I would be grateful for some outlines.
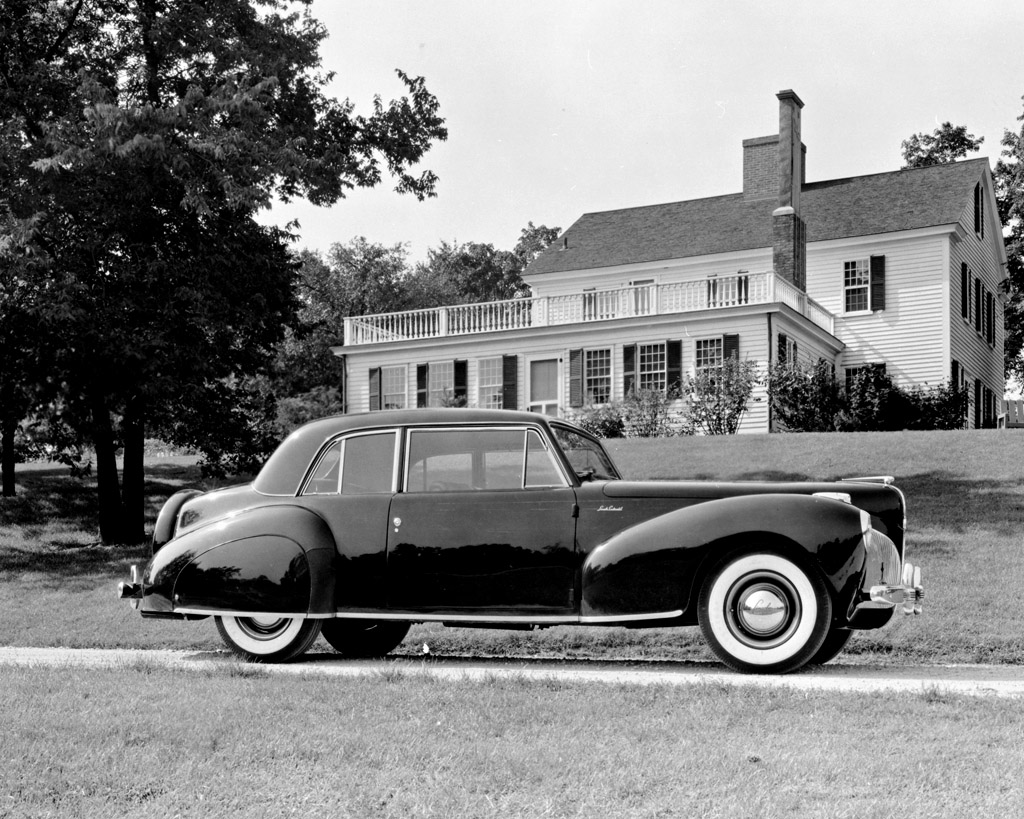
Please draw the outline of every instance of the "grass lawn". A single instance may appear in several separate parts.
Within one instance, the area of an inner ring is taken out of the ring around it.
[[[245,664],[209,672],[157,671],[143,661],[118,671],[69,672],[58,669],[0,669],[5,701],[0,816],[121,817],[140,810],[145,816],[214,817],[525,817],[912,817],[1019,816],[1024,812],[1024,784],[1018,774],[1024,746],[1024,712],[1016,700],[961,698],[930,691],[912,695],[835,696],[707,685],[681,688],[495,679],[478,682],[442,682],[414,671],[343,680],[310,675],[279,676]]]

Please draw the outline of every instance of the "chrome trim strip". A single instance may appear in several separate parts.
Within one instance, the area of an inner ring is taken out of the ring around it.
[[[682,610],[675,610],[671,611],[641,614],[623,615],[581,616],[578,622],[591,624],[607,622],[610,623],[619,622],[653,620],[670,619],[678,617],[682,615]]]
[[[574,615],[539,615],[527,616],[505,615],[447,614],[408,612],[352,612],[338,611],[334,616],[341,619],[404,620],[419,622],[459,622],[482,623],[510,623],[579,624],[580,618]]]
[[[172,614],[191,614],[209,616],[254,617],[278,616],[282,618],[305,619],[328,619],[335,616],[331,614],[312,614],[305,612],[300,613],[280,612],[267,612],[208,609],[185,607],[174,607]]]

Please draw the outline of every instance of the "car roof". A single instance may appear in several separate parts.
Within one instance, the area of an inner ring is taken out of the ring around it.
[[[333,416],[308,423],[298,428],[285,439],[262,468],[253,485],[258,492],[271,495],[294,495],[312,459],[327,441],[341,434],[355,431],[410,426],[461,424],[470,425],[531,424],[545,426],[551,418],[542,414],[523,411],[464,408],[424,408],[407,410],[389,410]]]

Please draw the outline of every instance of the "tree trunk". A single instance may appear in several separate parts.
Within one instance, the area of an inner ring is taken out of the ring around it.
[[[0,431],[0,438],[2,442],[0,446],[2,466],[0,470],[2,474],[2,497],[12,497],[16,495],[14,436],[16,427],[16,423],[5,420],[2,423],[2,431]]]
[[[125,532],[131,542],[142,542],[145,538],[145,497],[144,452],[145,429],[139,402],[132,402],[127,409],[122,425],[123,429],[124,458],[122,477],[122,497],[124,508],[124,520]]]
[[[108,545],[128,542],[125,515],[116,461],[116,450],[110,414],[104,397],[98,396],[93,398],[93,436],[97,462],[96,467],[98,490],[100,535],[104,545]]]

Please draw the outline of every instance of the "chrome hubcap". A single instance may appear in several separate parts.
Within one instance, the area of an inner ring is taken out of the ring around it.
[[[725,601],[725,612],[728,628],[735,638],[752,648],[767,649],[779,645],[790,638],[799,625],[802,612],[799,595],[796,589],[788,579],[773,572],[756,572],[740,579],[731,587]]]
[[[787,621],[789,614],[789,606],[785,597],[774,587],[762,583],[744,591],[737,604],[737,616],[741,625],[752,634],[769,635],[777,631]]]

